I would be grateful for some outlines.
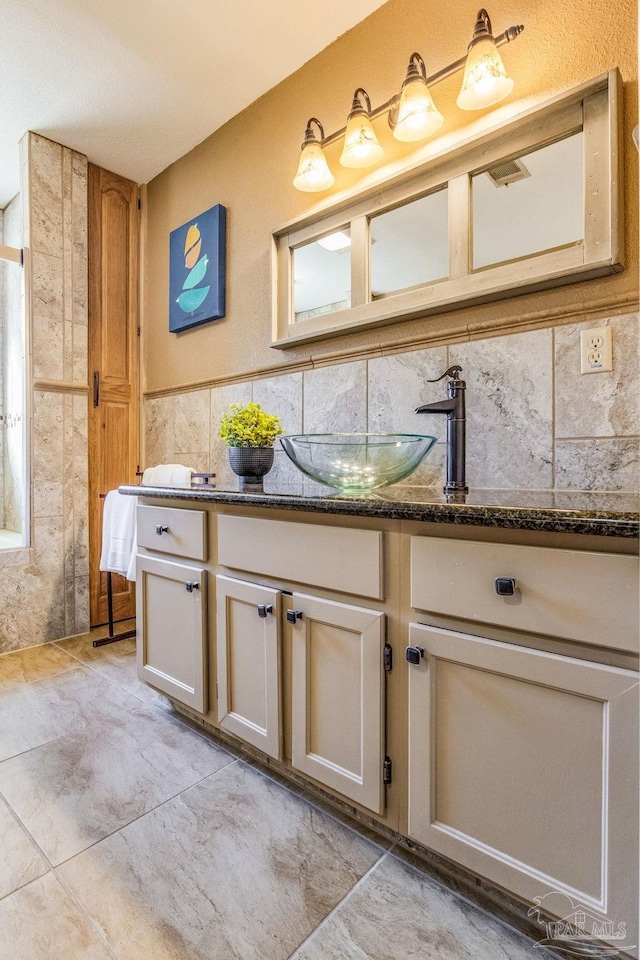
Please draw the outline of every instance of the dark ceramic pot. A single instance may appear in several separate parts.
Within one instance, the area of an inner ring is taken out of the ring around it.
[[[240,478],[240,490],[244,489],[245,486],[260,485],[264,475],[268,473],[274,463],[274,447],[229,447],[229,461],[231,468]]]

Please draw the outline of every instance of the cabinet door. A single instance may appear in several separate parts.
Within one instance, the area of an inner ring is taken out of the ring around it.
[[[410,625],[410,644],[424,648],[423,658],[409,669],[409,836],[530,901],[544,896],[543,908],[554,916],[567,916],[569,898],[590,916],[614,923],[625,922],[631,937],[637,903],[637,838],[638,676],[633,672],[421,625]]]
[[[278,760],[282,754],[282,738],[280,685],[279,591],[224,576],[217,576],[217,663],[218,719],[220,726]]]
[[[383,678],[382,653],[384,641],[384,613],[299,594],[292,594],[292,606],[299,616],[292,626],[292,766],[376,813],[381,813],[384,805],[382,774],[384,741]]]
[[[178,701],[201,713],[207,711],[206,656],[206,571],[201,568],[147,556],[137,555],[137,615],[138,637],[137,652],[138,676]]]

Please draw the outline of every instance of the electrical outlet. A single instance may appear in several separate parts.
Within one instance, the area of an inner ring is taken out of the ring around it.
[[[581,331],[581,374],[604,372],[609,372],[613,371],[612,356],[612,335],[611,326],[603,327]]]

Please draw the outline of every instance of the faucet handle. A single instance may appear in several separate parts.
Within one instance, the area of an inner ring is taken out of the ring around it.
[[[450,377],[453,379],[458,379],[459,375],[462,371],[462,367],[457,365],[453,365],[446,370],[441,376],[435,379],[425,381],[428,383],[433,383],[438,382],[446,377]]]

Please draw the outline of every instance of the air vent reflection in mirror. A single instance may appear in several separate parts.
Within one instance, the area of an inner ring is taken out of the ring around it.
[[[487,175],[495,187],[507,186],[511,184],[530,177],[532,175],[521,159],[513,159],[498,164],[486,171]]]

